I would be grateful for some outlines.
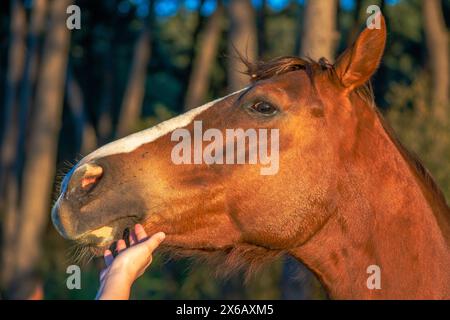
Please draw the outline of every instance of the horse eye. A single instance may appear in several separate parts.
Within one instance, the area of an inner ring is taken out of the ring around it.
[[[277,112],[277,108],[270,104],[270,103],[262,101],[255,103],[250,107],[253,109],[253,110],[259,113],[266,115],[271,115]]]

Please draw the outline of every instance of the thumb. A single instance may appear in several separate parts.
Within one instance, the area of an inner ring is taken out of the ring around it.
[[[141,243],[139,244],[146,247],[150,255],[151,254],[152,254],[154,250],[158,247],[165,238],[165,233],[161,232],[159,232],[155,234],[148,239]]]

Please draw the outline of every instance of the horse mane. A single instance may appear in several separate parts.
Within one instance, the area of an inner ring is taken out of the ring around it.
[[[318,72],[326,72],[330,80],[335,83],[339,83],[334,66],[324,58],[319,59],[319,61],[315,61],[309,58],[303,58],[292,56],[284,56],[276,58],[266,62],[262,61],[252,62],[240,55],[238,56],[247,68],[243,73],[248,75],[252,83],[279,75],[298,70],[305,70],[314,86],[314,75]],[[353,91],[364,101],[372,107],[375,113],[389,137],[410,167],[417,175],[428,189],[430,190],[433,197],[435,199],[448,210],[448,206],[444,195],[431,175],[416,155],[407,149],[399,140],[376,106],[373,92],[370,80],[366,83]]]
[[[449,211],[446,199],[442,191],[426,167],[422,163],[418,155],[412,152],[406,148],[403,144],[397,137],[394,131],[384,118],[380,112],[376,107],[375,112],[389,138],[393,142],[397,149],[410,167],[417,175],[428,189],[430,190],[431,194],[436,201],[444,208]]]

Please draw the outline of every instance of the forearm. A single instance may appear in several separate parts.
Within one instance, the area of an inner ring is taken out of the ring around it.
[[[95,299],[100,300],[128,300],[130,295],[131,287],[133,283],[126,275],[122,274],[115,274],[111,275],[107,275],[100,288]]]

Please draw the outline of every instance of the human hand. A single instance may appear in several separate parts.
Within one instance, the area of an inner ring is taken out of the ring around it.
[[[131,286],[137,278],[141,276],[152,261],[152,253],[160,244],[165,239],[165,234],[160,232],[149,238],[142,225],[136,224],[129,237],[130,246],[127,248],[125,241],[122,239],[117,241],[116,249],[118,254],[115,258],[110,250],[105,251],[104,256],[106,267],[100,274],[100,288],[96,298],[99,299],[128,299]]]

